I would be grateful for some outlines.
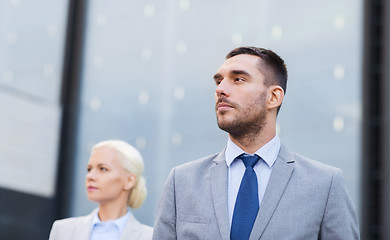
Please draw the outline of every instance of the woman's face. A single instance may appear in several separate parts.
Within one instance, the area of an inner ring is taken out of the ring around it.
[[[94,150],[91,155],[87,168],[86,181],[87,195],[89,200],[102,204],[113,202],[122,201],[122,200],[127,202],[129,192],[135,183],[135,176],[124,169],[118,159],[119,155],[117,151],[106,147],[102,147]]]

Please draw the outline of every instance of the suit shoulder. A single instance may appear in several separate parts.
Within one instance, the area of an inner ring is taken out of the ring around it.
[[[300,168],[308,168],[313,170],[314,171],[319,170],[317,171],[333,172],[341,170],[331,165],[330,165],[314,160],[295,152],[289,150],[286,146],[282,144],[278,156],[280,158],[284,161],[288,163],[293,163],[294,166]]]
[[[195,160],[179,165],[175,167],[175,169],[180,170],[192,169],[197,168],[204,168],[205,166],[212,165],[214,160],[218,154],[219,153],[215,153],[215,154]]]
[[[304,176],[315,179],[319,180],[320,179],[324,180],[326,179],[331,180],[335,178],[335,176],[338,180],[339,178],[343,178],[342,175],[343,175],[342,170],[336,167],[317,161],[304,156],[297,153],[292,153],[294,164],[294,172],[300,176]]]
[[[187,178],[203,176],[206,171],[217,164],[216,160],[222,153],[218,153],[205,157],[192,161],[179,165],[175,167],[171,170],[171,174],[173,174],[177,177],[182,177]]]
[[[294,159],[296,162],[297,163],[304,166],[325,171],[331,171],[331,172],[335,171],[340,170],[339,168],[323,163],[316,160],[311,159],[302,155],[297,153],[293,153]]]

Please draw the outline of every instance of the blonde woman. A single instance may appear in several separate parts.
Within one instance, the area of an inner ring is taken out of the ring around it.
[[[141,206],[146,197],[146,190],[145,181],[142,175],[144,166],[141,154],[133,147],[127,143],[119,140],[109,140],[98,143],[93,147],[88,164],[86,178],[86,185],[88,200],[98,203],[99,207],[87,216],[69,218],[55,221],[51,230],[49,240],[96,240],[103,239],[107,240],[114,239],[118,240],[131,239],[144,240],[151,239],[153,231],[151,227],[144,225],[137,221],[129,210],[129,208],[137,208]]]

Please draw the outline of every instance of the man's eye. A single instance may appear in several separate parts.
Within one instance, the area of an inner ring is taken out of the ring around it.
[[[90,172],[91,170],[91,168],[87,168],[87,172]]]
[[[104,167],[101,167],[100,170],[103,171],[108,171],[108,169]]]
[[[245,80],[242,78],[235,78],[236,83],[237,81],[240,82]]]

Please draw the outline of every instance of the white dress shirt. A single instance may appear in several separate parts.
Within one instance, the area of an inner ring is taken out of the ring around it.
[[[129,211],[123,216],[117,219],[113,220],[105,221],[101,221],[98,216],[98,210],[93,220],[93,221],[90,240],[120,240],[122,231],[126,224],[130,216],[130,212]]]
[[[228,206],[230,225],[231,225],[234,208],[241,181],[245,171],[245,166],[243,162],[239,160],[235,160],[238,156],[245,152],[239,147],[234,143],[229,138],[225,152],[226,162],[229,169],[228,184]],[[276,134],[274,138],[262,147],[255,152],[255,154],[263,158],[259,160],[254,167],[254,171],[256,172],[258,183],[259,204],[261,203],[272,171],[272,168],[280,150],[281,144],[279,136]]]

